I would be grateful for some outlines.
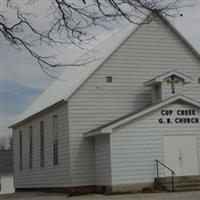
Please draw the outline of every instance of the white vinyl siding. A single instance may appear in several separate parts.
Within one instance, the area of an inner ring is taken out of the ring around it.
[[[196,80],[200,75],[200,63],[198,58],[183,43],[164,23],[159,21],[146,25],[140,26],[105,62],[73,95],[69,100],[69,115],[70,149],[71,171],[71,186],[86,185],[91,185],[95,184],[94,154],[93,141],[90,139],[83,139],[83,133],[144,106],[152,102],[152,89],[143,86],[143,83],[159,75],[172,70],[176,70],[193,78],[192,83],[184,86],[183,94],[192,98],[197,101],[200,101],[200,87]],[[113,84],[105,83],[106,76],[113,76]]]
[[[167,106],[142,117],[136,120],[130,122],[116,129],[111,135],[111,140],[112,148],[111,146],[112,172],[112,181],[113,185],[151,182],[153,183],[156,173],[155,158],[166,164],[164,158],[164,152],[163,137],[167,135],[197,135],[198,147],[198,154],[200,154],[200,123],[194,124],[159,124],[158,119],[162,117],[161,112],[162,109],[169,110],[192,110],[196,109],[196,117],[200,118],[200,112],[197,108],[186,105],[175,103],[172,104]],[[160,165],[160,175],[163,176],[165,175],[164,169]],[[177,117],[184,117],[182,116],[172,115],[174,116],[170,117],[172,121]]]

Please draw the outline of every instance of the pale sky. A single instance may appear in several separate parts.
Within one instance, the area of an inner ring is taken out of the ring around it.
[[[19,52],[6,45],[1,43],[0,54],[0,85],[1,83],[0,92],[1,102],[0,113],[1,117],[0,124],[0,135],[4,135],[9,133],[8,127],[17,116],[21,113],[45,90],[54,80],[52,79],[42,72],[36,61],[29,55],[23,51]],[[182,10],[183,16],[176,19],[171,19],[177,28],[190,43],[200,52],[200,7],[196,7],[192,8],[186,8]],[[68,48],[63,48],[59,49],[57,53],[60,54],[60,59],[69,63],[73,61],[75,57],[76,58],[82,53],[80,49],[70,47]],[[118,27],[113,31],[109,30],[109,31],[102,30],[97,37],[97,41],[93,41],[93,45],[97,43],[112,35],[119,27]]]

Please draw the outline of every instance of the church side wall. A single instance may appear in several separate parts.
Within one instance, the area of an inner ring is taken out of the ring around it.
[[[183,117],[190,118],[194,117],[200,119],[200,110],[195,107],[174,103],[169,105],[122,126],[116,129],[111,135],[111,140],[112,148],[111,146],[112,178],[113,186],[122,185],[120,186],[126,185],[142,183],[153,183],[154,179],[156,176],[156,168],[155,159],[159,160],[167,165],[164,158],[164,140],[163,136],[176,135],[176,136],[185,135],[193,135],[197,136],[198,157],[200,161],[200,123],[187,123],[183,124],[179,123],[178,124],[174,123],[176,117],[177,118]],[[193,110],[197,110],[195,116],[180,116],[176,114],[176,110]],[[165,116],[161,115],[161,110],[173,110],[174,114],[171,116]],[[168,117],[174,124],[159,124],[159,118],[163,118],[165,121]],[[165,176],[165,172],[163,167],[159,165],[160,172],[160,176]]]
[[[200,102],[200,86],[197,81],[200,76],[200,64],[199,60],[166,25],[159,21],[146,25],[140,26],[113,54],[72,96],[69,100],[69,122],[70,144],[71,178],[71,186],[91,185],[95,185],[95,170],[94,147],[94,140],[83,138],[83,133],[144,106],[151,102],[151,88],[147,88],[143,86],[144,82],[154,77],[172,70],[176,70],[193,77],[193,82],[185,86],[184,94]],[[106,83],[106,76],[113,76],[113,83]]]
[[[14,145],[14,160],[15,188],[44,188],[55,187],[53,188],[62,187],[67,187],[69,184],[69,154],[68,147],[69,149],[68,140],[68,107],[67,103],[65,103],[44,113],[28,122],[22,125],[17,127],[13,129]],[[58,142],[59,162],[58,166],[54,166],[53,161],[53,125],[52,120],[54,115],[58,115]],[[44,121],[44,147],[45,167],[41,169],[40,160],[40,121]],[[31,125],[33,128],[33,152],[32,154],[33,158],[32,165],[32,169],[29,169],[29,128]],[[22,131],[22,158],[23,170],[20,170],[19,147],[19,131]]]

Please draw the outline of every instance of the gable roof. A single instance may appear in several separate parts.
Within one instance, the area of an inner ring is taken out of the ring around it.
[[[110,57],[115,50],[128,38],[149,15],[147,14],[137,18],[136,24],[131,24],[126,27],[109,38],[101,43],[96,47],[81,57],[80,56],[79,61],[84,60],[84,61],[94,56],[95,60],[85,65],[76,67],[75,66],[67,67],[64,73],[48,88],[33,102],[33,104],[28,107],[25,111],[10,127],[14,127],[20,124],[25,120],[46,109],[63,101],[67,101],[76,90],[96,71],[102,64],[106,59]],[[158,14],[162,19],[178,36],[191,50],[199,59],[200,55],[192,46],[176,29],[167,19]],[[74,62],[77,63],[78,61]]]
[[[95,59],[87,64],[80,66],[75,66],[67,67],[63,74],[59,78],[59,79],[52,83],[52,85],[43,92],[25,111],[14,123],[11,127],[13,127],[24,120],[33,115],[47,108],[56,104],[61,101],[67,101],[70,97],[99,67],[127,38],[127,37],[137,29],[139,23],[141,24],[146,18],[145,14],[144,16],[138,18],[137,24],[131,24],[113,35],[106,40],[101,43],[93,49],[79,58],[75,63],[79,63],[82,61],[86,61],[91,58]]]
[[[13,173],[13,151],[11,150],[0,150],[0,174],[4,174]]]
[[[158,76],[150,80],[145,82],[144,85],[145,86],[150,86],[150,85],[163,82],[164,80],[165,79],[173,75],[175,75],[175,76],[180,78],[183,79],[184,83],[186,84],[191,82],[192,80],[192,78],[181,73],[175,70],[171,70],[173,71],[170,71],[161,75]]]
[[[103,134],[107,134],[112,133],[113,129],[118,127],[131,121],[139,118],[154,111],[167,105],[176,102],[181,102],[192,105],[196,107],[200,108],[200,103],[197,102],[190,98],[186,97],[182,95],[175,95],[177,96],[173,96],[165,100],[158,103],[153,104],[143,107],[143,108],[117,119],[101,126],[88,132],[84,133],[84,137],[88,137],[95,136]]]

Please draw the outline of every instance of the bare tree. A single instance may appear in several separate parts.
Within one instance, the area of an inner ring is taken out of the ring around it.
[[[84,42],[89,40],[95,36],[91,34],[91,28],[99,26],[105,27],[109,25],[109,23],[117,20],[124,19],[132,23],[137,23],[136,17],[142,14],[144,15],[146,11],[153,12],[158,12],[163,15],[167,16],[171,16],[171,12],[183,6],[183,0],[50,0],[46,1],[46,17],[42,16],[46,19],[46,24],[45,28],[38,25],[44,19],[31,10],[31,6],[34,7],[42,1],[30,0],[21,0],[16,1],[12,0],[1,1],[0,24],[0,34],[4,41],[5,40],[14,48],[24,48],[35,58],[43,69],[44,70],[48,67],[66,66],[66,64],[57,63],[51,59],[54,57],[45,55],[38,50],[38,46],[45,46],[45,47],[58,45],[69,44],[80,46]],[[25,10],[28,6],[29,11]],[[73,64],[75,65],[81,65],[80,64]]]
[[[13,147],[13,138],[11,135],[7,137],[5,136],[0,136],[0,150],[6,150],[14,148]]]
[[[6,142],[6,138],[2,136],[0,136],[0,150],[6,150],[6,146],[7,146]]]
[[[8,139],[7,145],[7,149],[11,149],[12,151],[13,147],[13,138],[11,134]]]

